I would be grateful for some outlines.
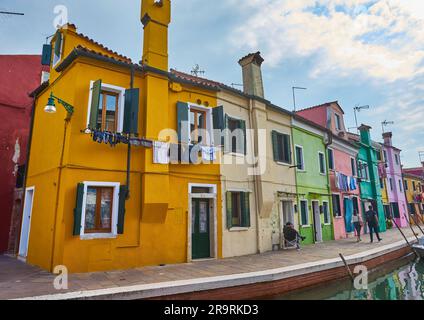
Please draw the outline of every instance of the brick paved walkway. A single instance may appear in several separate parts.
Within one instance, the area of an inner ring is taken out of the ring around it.
[[[383,234],[383,242],[370,244],[368,237],[364,237],[365,241],[358,244],[353,238],[307,246],[299,252],[294,250],[271,252],[263,254],[217,260],[210,260],[186,264],[146,267],[128,270],[79,274],[73,274],[69,276],[69,290],[59,292],[53,288],[53,280],[55,276],[49,273],[28,265],[10,257],[0,256],[0,299],[7,299],[20,298],[79,291],[103,289],[146,284],[162,283],[171,281],[220,276],[268,270],[328,259],[337,258],[340,253],[347,256],[377,248],[403,240],[398,230],[390,230]],[[408,237],[413,237],[412,232],[408,228],[404,230]]]

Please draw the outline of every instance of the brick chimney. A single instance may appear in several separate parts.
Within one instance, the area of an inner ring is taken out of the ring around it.
[[[392,146],[392,136],[393,136],[391,132],[385,132],[387,133],[383,133],[384,144],[388,146]]]
[[[262,75],[261,66],[264,61],[259,52],[255,52],[257,53],[252,53],[240,59],[238,63],[242,67],[244,92],[250,95],[259,97],[264,99],[264,92]]]

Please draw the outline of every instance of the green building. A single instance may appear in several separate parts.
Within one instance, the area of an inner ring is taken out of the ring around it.
[[[329,172],[327,160],[327,147],[331,140],[331,132],[324,128],[299,116],[294,115],[292,125],[292,132],[296,165],[296,181],[298,198],[297,203],[297,210],[299,225],[299,232],[307,239],[302,243],[307,244],[331,240],[333,239],[333,228],[332,224],[330,187],[328,171]]]
[[[360,183],[360,192],[363,214],[367,211],[369,206],[372,205],[374,209],[378,211],[379,221],[379,232],[386,232],[386,221],[385,217],[378,171],[378,150],[373,145],[370,132],[371,127],[364,125],[359,126],[360,135],[349,134],[349,138],[359,144],[360,148],[358,156],[358,172]],[[367,231],[367,226],[364,230]]]

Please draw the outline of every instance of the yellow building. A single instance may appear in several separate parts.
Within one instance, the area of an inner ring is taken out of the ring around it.
[[[35,91],[35,110],[28,172],[24,214],[19,254],[29,263],[50,271],[62,264],[71,272],[85,272],[131,268],[139,266],[188,262],[194,259],[221,257],[222,211],[219,164],[210,163],[194,164],[194,157],[205,153],[205,148],[214,145],[214,135],[201,136],[189,131],[202,128],[207,133],[220,125],[220,114],[217,105],[217,89],[195,81],[182,80],[168,71],[168,26],[170,22],[170,1],[143,0],[141,18],[144,28],[144,44],[142,64],[138,65],[79,33],[73,24],[63,25],[52,40],[51,69],[50,80]],[[190,161],[186,163],[188,151],[192,151]]]
[[[408,212],[413,215],[420,214],[424,220],[424,181],[420,176],[409,173],[403,172],[404,180],[404,187],[406,195],[408,206]],[[417,220],[421,220],[418,217]]]

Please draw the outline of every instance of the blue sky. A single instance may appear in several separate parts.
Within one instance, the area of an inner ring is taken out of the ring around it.
[[[372,136],[374,140],[381,141],[381,122],[385,120],[396,122],[386,130],[393,131],[395,145],[403,150],[402,162],[407,166],[416,166],[419,162],[418,151],[424,151],[424,32],[424,2],[420,0],[306,0],[300,1],[276,0],[173,0],[172,22],[170,28],[170,67],[188,73],[196,63],[206,71],[205,77],[228,84],[241,82],[241,70],[237,63],[238,59],[250,52],[261,51],[265,59],[263,71],[266,98],[290,111],[293,107],[291,86],[307,87],[308,91],[300,91],[297,95],[298,108],[308,107],[337,99],[346,112],[345,119],[348,127],[354,127],[353,107],[358,104],[371,106],[370,110],[359,113],[359,122],[373,126]],[[140,0],[92,0],[88,1],[76,0],[41,0],[37,1],[15,0],[0,0],[0,10],[12,10],[24,12],[25,16],[8,17],[0,16],[0,54],[39,54],[46,37],[54,33],[53,21],[56,16],[53,11],[56,5],[66,5],[69,21],[76,24],[79,31],[138,62],[142,51],[142,27],[139,19]]]

